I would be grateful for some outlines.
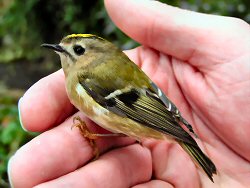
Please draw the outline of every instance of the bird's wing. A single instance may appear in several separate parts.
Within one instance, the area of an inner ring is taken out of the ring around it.
[[[191,132],[197,139],[198,137],[195,133],[192,126],[188,122],[188,121],[183,118],[180,112],[176,106],[168,98],[162,91],[155,83],[151,82],[151,87],[154,94],[155,92],[155,96],[161,100],[170,112],[174,113],[173,114],[176,118],[180,122],[184,125],[186,126],[190,133]]]
[[[154,91],[147,88],[142,88],[128,87],[120,89],[116,89],[111,87],[107,88],[103,88],[101,84],[95,79],[83,79],[79,78],[79,82],[89,95],[98,103],[105,108],[120,116],[129,118],[143,125],[164,133],[180,141],[188,143],[197,146],[196,142],[193,139],[179,124],[177,120],[172,111],[167,108],[169,107],[165,105],[166,101],[162,101],[162,99]]]

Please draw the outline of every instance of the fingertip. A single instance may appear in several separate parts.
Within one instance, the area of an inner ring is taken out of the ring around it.
[[[24,130],[28,131],[37,132],[42,132],[60,123],[64,120],[75,111],[75,109],[69,100],[66,92],[65,85],[65,78],[62,70],[60,70],[40,80],[31,87],[27,91],[21,99],[18,105],[20,122]]]
[[[28,180],[27,177],[31,177],[32,172],[33,173],[31,169],[34,167],[34,164],[30,163],[29,157],[28,159],[26,154],[27,150],[27,147],[23,146],[24,147],[19,148],[10,158],[8,162],[7,169],[8,178],[10,186],[11,187],[31,187],[33,186],[29,183],[32,183],[32,181]]]

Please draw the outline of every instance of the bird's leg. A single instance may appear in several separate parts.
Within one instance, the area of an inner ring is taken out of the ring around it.
[[[98,148],[95,140],[97,139],[97,135],[91,132],[86,125],[86,123],[78,116],[77,116],[73,118],[73,124],[72,128],[77,127],[79,130],[81,135],[88,141],[90,145],[93,149],[94,159],[97,159],[99,156],[99,150]]]
[[[73,118],[73,124],[72,128],[77,127],[79,129],[80,133],[90,144],[90,145],[93,149],[93,153],[95,157],[94,159],[97,159],[99,157],[99,153],[100,153],[95,140],[99,137],[106,137],[121,136],[125,136],[122,134],[118,133],[104,134],[92,133],[89,129],[84,121],[78,116],[77,116]]]

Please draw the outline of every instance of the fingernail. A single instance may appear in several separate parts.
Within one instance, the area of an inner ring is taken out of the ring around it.
[[[18,102],[18,109],[19,121],[23,130],[27,132],[28,132],[26,128],[25,130],[24,124],[23,126],[21,114],[20,106],[22,102],[23,97],[21,97]]]
[[[8,162],[7,168],[8,180],[11,188],[13,188],[14,187],[12,182],[11,171],[10,173],[11,169],[11,164],[13,160],[12,161],[13,157],[14,156],[11,156]]]

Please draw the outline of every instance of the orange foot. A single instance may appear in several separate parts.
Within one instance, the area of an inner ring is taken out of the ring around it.
[[[126,136],[120,133],[103,134],[99,134],[93,133],[90,131],[86,125],[86,123],[78,116],[77,116],[73,118],[73,124],[72,128],[75,127],[77,127],[80,131],[81,135],[89,142],[91,147],[93,148],[94,160],[98,158],[100,153],[95,140],[99,137],[105,137],[122,136]]]
[[[78,116],[77,116],[73,118],[73,124],[72,128],[75,127],[79,128],[81,135],[89,142],[91,147],[93,148],[94,160],[98,158],[99,156],[99,150],[98,148],[95,140],[98,138],[98,134],[92,133],[88,128],[86,125],[86,123]]]

